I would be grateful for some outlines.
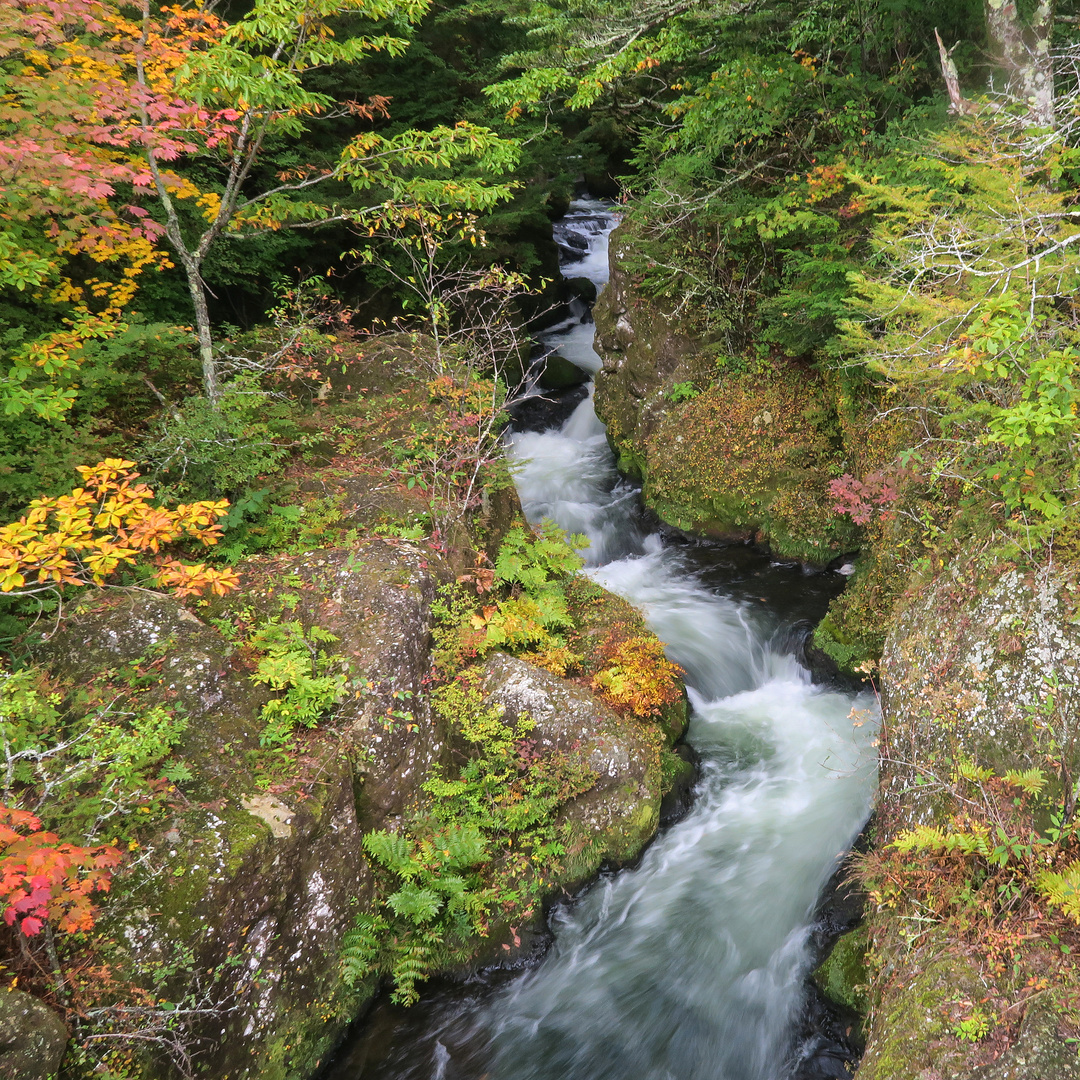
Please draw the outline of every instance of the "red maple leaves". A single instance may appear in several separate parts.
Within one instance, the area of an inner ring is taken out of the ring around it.
[[[31,813],[0,805],[0,906],[5,922],[27,936],[38,935],[50,919],[61,932],[87,931],[93,927],[96,909],[91,899],[93,894],[108,892],[112,872],[123,856],[117,848],[105,845],[86,848],[62,842],[56,834],[41,830],[41,821]]]

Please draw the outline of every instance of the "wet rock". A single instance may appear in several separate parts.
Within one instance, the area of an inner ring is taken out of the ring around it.
[[[41,1001],[21,990],[0,990],[0,1080],[49,1080],[56,1075],[69,1040],[68,1030],[58,1015]]]
[[[684,743],[667,752],[669,767],[672,771],[670,777],[665,776],[665,785],[668,789],[664,792],[660,808],[660,826],[666,828],[683,819],[692,807],[694,798],[694,787],[700,775],[700,758],[691,745]]]
[[[545,390],[564,390],[582,386],[589,381],[590,375],[555,351],[545,358],[543,368],[538,380],[538,385]]]
[[[519,399],[507,406],[506,411],[511,417],[513,430],[522,431],[542,432],[561,427],[578,406],[588,395],[588,387],[583,384],[563,391],[554,391]]]
[[[571,277],[563,279],[564,289],[568,297],[577,299],[588,305],[593,304],[597,297],[597,286],[589,277]]]

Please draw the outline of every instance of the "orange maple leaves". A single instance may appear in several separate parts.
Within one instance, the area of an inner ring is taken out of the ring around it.
[[[636,636],[621,640],[614,631],[604,645],[605,666],[593,676],[592,687],[603,694],[617,709],[628,710],[641,717],[660,717],[665,707],[675,704],[682,698],[682,688],[679,681],[683,670],[666,659],[662,643],[653,637]]]
[[[121,861],[121,851],[108,845],[86,848],[62,842],[56,834],[41,830],[41,821],[32,813],[0,805],[0,905],[6,925],[15,927],[26,936],[36,936],[50,919],[63,932],[85,931],[92,928],[96,911],[91,899],[93,894],[107,892],[110,886],[111,872]]]
[[[240,584],[235,571],[185,563],[172,556],[159,555],[163,547],[181,539],[192,539],[208,546],[216,544],[221,534],[220,518],[228,512],[227,501],[203,501],[180,505],[170,509],[153,505],[154,493],[146,483],[136,483],[135,462],[117,458],[78,468],[85,484],[62,496],[35,499],[24,517],[0,529],[0,593],[29,593],[65,585],[101,585],[119,567],[130,567],[147,554],[155,555],[154,582],[182,596],[207,592],[223,596]]]

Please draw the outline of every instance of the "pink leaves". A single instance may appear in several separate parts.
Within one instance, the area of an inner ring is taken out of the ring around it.
[[[903,475],[900,470],[876,470],[860,480],[848,473],[829,483],[830,494],[838,501],[834,508],[837,513],[849,515],[854,523],[861,525],[868,524],[877,513],[882,520],[889,520],[896,515],[885,509],[899,498],[899,483]]]

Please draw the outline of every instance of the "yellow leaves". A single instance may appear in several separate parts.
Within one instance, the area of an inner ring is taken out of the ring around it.
[[[607,648],[610,658],[607,665],[595,674],[592,680],[592,687],[599,691],[617,708],[627,709],[639,716],[659,717],[665,707],[676,703],[683,697],[679,680],[683,671],[677,666],[666,659],[661,641],[651,637],[632,637]]]
[[[183,504],[172,509],[153,505],[154,494],[148,485],[136,482],[135,462],[112,457],[92,466],[77,468],[84,484],[65,495],[34,500],[24,517],[0,529],[0,592],[36,591],[35,587],[100,584],[122,567],[133,567],[142,555],[159,553],[163,546],[185,538],[210,546],[220,538],[220,518],[227,513],[228,503],[223,500]],[[223,596],[240,584],[234,571],[209,568],[203,564],[189,565],[171,557],[158,560],[155,581],[164,587],[174,588],[180,596],[206,592]]]
[[[203,217],[208,221],[213,221],[216,217],[220,210],[221,204],[221,196],[214,192],[205,192],[196,199],[196,203],[203,207]]]

